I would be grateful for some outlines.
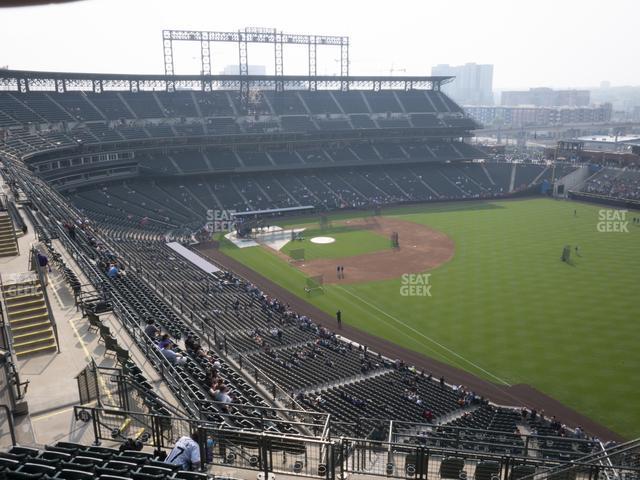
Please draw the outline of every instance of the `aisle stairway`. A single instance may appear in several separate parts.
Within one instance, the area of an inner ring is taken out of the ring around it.
[[[9,215],[5,212],[0,212],[0,257],[14,256],[18,255],[18,248],[14,231],[13,223]]]
[[[7,280],[3,278],[2,293],[7,318],[9,322],[15,353],[20,358],[31,354],[43,352],[53,352],[57,350],[53,327],[42,287],[37,277],[33,275],[23,279],[11,279]]]

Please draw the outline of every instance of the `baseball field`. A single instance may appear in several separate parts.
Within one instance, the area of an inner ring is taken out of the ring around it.
[[[545,199],[423,205],[385,210],[377,218],[368,213],[337,213],[321,228],[318,216],[281,222],[279,226],[305,228],[302,240],[295,240],[277,252],[263,245],[241,249],[223,239],[220,246],[223,252],[332,315],[340,308],[344,323],[369,332],[502,385],[529,384],[626,437],[640,437],[640,410],[637,398],[640,391],[640,295],[640,227],[632,221],[640,212],[616,213],[606,207]],[[304,292],[308,277],[322,278],[322,290]],[[290,250],[304,250],[304,261],[287,261]],[[570,246],[570,262],[560,261],[564,246]],[[399,233],[399,249],[391,246],[390,233]],[[332,243],[313,243],[318,236],[333,238]],[[336,266],[344,265],[344,277],[337,277]]]

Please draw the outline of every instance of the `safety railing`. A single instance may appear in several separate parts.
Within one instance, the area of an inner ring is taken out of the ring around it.
[[[39,282],[41,286],[41,289],[47,310],[48,315],[53,331],[56,343],[57,352],[60,353],[60,344],[57,325],[53,311],[51,307],[47,290],[47,281],[46,274],[43,270],[43,268],[40,264],[38,258],[38,252],[36,248],[32,246],[30,253],[30,263],[37,276]]]
[[[16,445],[17,441],[13,416],[11,409],[11,407],[5,404],[0,404],[0,448],[7,447],[7,442],[5,438],[8,433],[10,441],[12,446]],[[4,429],[7,428],[8,432]]]

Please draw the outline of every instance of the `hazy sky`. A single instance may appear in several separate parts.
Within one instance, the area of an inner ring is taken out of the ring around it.
[[[432,65],[440,63],[459,64],[469,62],[494,64],[494,88],[542,86],[595,86],[605,79],[616,85],[640,85],[640,41],[638,35],[640,0],[437,0],[362,1],[358,0],[274,0],[216,1],[212,0],[86,0],[65,5],[0,9],[0,65],[16,69],[124,73],[163,73],[161,29],[235,30],[249,26],[277,28],[287,32],[351,36],[351,74],[388,74],[392,67],[400,74],[423,75],[430,73]],[[199,44],[193,43],[176,49],[176,73],[199,73]],[[301,47],[284,47],[285,74],[306,74],[306,50]],[[228,44],[213,50],[213,72],[218,73],[226,64],[237,63],[237,45]],[[321,49],[318,74],[337,74],[338,50]],[[256,45],[249,48],[249,63],[267,64],[267,73],[273,72],[271,52],[266,46]]]

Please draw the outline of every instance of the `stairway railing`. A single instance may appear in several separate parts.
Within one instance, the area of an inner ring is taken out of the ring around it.
[[[53,310],[52,310],[47,291],[47,285],[45,275],[38,261],[36,248],[32,246],[30,253],[31,268],[36,272],[39,282],[42,288],[43,298],[44,298],[49,318],[53,330],[56,343],[57,353],[61,353],[58,331]]]

